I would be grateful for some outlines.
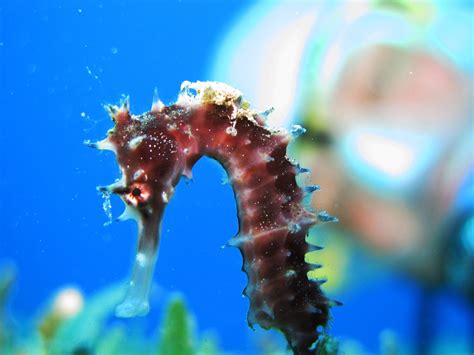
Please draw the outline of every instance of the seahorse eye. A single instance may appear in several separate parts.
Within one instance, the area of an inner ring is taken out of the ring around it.
[[[128,187],[126,192],[123,196],[124,201],[128,204],[136,207],[143,206],[148,203],[150,196],[150,191],[148,185],[137,183],[131,185],[133,186]]]

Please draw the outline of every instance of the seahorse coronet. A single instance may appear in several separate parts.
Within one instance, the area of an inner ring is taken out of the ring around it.
[[[270,127],[266,119],[271,110],[260,113],[252,109],[240,91],[221,82],[186,82],[182,84],[176,103],[164,105],[155,94],[150,112],[139,115],[130,114],[130,101],[126,97],[120,107],[107,104],[106,109],[115,124],[108,132],[107,138],[96,143],[86,142],[89,147],[114,151],[122,173],[121,180],[100,190],[118,194],[127,207],[118,220],[133,219],[137,221],[139,232],[137,254],[131,280],[123,303],[117,307],[117,316],[130,317],[147,314],[149,308],[148,296],[158,249],[160,226],[164,211],[181,177],[191,177],[192,166],[204,155],[219,161],[226,171],[236,198],[240,232],[226,244],[239,248],[243,258],[242,270],[246,273],[249,282],[242,293],[249,298],[248,325],[258,324],[265,329],[275,328],[282,331],[295,355],[316,353],[318,340],[328,322],[330,307],[335,304],[325,296],[321,289],[324,279],[314,280],[308,278],[308,272],[321,266],[307,263],[304,255],[322,248],[309,244],[306,239],[308,232],[318,221],[335,221],[326,213],[316,213],[302,199],[319,189],[318,185],[298,186],[296,175],[309,172],[287,156],[287,147],[292,139],[304,133],[304,129],[297,125],[289,129]]]

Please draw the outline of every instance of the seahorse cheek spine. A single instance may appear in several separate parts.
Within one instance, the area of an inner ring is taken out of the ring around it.
[[[305,254],[311,249],[306,240],[308,230],[317,222],[317,216],[302,203],[306,192],[296,184],[296,175],[303,170],[287,158],[286,149],[292,135],[284,129],[273,129],[266,126],[264,117],[246,107],[238,91],[220,83],[202,82],[193,83],[185,82],[177,102],[169,107],[156,101],[150,112],[137,116],[130,115],[127,100],[122,108],[109,106],[109,111],[115,123],[106,140],[90,145],[115,151],[122,173],[122,180],[102,190],[119,194],[126,204],[126,212],[118,219],[135,218],[139,227],[138,250],[127,295],[123,303],[117,307],[117,315],[127,317],[146,314],[148,310],[148,295],[159,243],[159,230],[163,212],[181,176],[191,177],[191,168],[204,154],[220,162],[227,171],[237,199],[239,223],[239,233],[227,243],[240,249],[243,257],[242,269],[248,275],[248,284],[244,291],[250,302],[248,320],[250,327],[257,323],[264,328],[276,328],[284,333],[294,353],[315,353],[314,345],[320,334],[319,326],[326,327],[331,303],[320,290],[321,281],[308,279],[307,273],[313,268],[305,260]],[[305,190],[312,192],[317,188],[309,185]]]

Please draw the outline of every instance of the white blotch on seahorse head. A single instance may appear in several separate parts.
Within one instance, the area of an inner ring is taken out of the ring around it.
[[[135,173],[134,172],[133,179],[134,181],[140,179],[140,178],[144,178],[144,182],[145,181],[147,180],[147,176],[144,170],[142,169],[137,170]]]
[[[142,142],[146,137],[145,135],[141,135],[141,136],[134,137],[134,138],[130,140],[129,144],[129,148],[133,150],[137,148]]]

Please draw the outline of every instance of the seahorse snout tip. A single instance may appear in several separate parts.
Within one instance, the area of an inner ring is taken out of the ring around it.
[[[129,300],[125,300],[124,302],[120,304],[116,307],[115,312],[116,317],[123,318],[129,318],[142,316],[146,316],[149,312],[150,307],[148,301],[135,302]]]

